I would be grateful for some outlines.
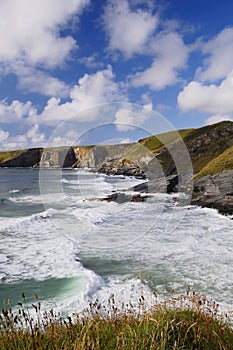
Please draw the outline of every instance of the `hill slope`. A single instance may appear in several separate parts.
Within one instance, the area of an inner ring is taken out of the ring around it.
[[[176,160],[182,163],[183,154],[179,154],[186,147],[192,163],[193,173],[199,177],[216,173],[225,169],[233,169],[232,158],[233,136],[233,122],[226,121],[196,129],[189,129],[169,132],[139,140],[138,143],[121,145],[61,147],[45,149],[41,148],[13,151],[0,152],[0,167],[82,167],[87,166],[109,174],[116,174],[118,173],[127,175],[127,169],[133,169],[129,175],[135,175],[133,168],[138,175],[140,172],[146,176],[151,176],[158,171],[158,163],[161,167],[158,172],[162,172],[167,176],[177,174],[177,167]]]

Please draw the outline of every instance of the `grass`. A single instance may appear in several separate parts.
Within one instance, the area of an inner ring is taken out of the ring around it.
[[[233,168],[233,146],[229,148],[217,157],[212,160],[205,166],[202,169],[195,177],[195,178],[199,178],[208,175],[213,175],[222,171],[223,170],[232,170]]]
[[[218,157],[229,148],[233,146],[232,131],[232,122],[226,121],[218,123],[196,129],[190,134],[184,137],[184,141],[189,151],[192,162],[194,173],[195,174],[199,173],[207,164]]]
[[[26,152],[26,150],[16,150],[14,151],[10,151],[0,152],[0,163],[3,163],[18,157],[22,154]]]
[[[86,146],[73,146],[77,161],[71,167],[81,167],[88,164],[95,158],[99,167],[107,161],[112,160],[112,167],[118,168],[122,166],[140,165],[150,175],[157,171],[158,164],[158,160],[165,175],[171,175],[177,173],[176,165],[171,154],[171,148],[175,153],[176,145],[179,145],[182,139],[186,146],[190,156],[194,173],[197,178],[207,175],[215,174],[225,169],[233,169],[233,155],[232,122],[226,121],[195,129],[187,129],[176,131],[172,131],[149,137],[142,139],[135,143],[129,144]],[[4,166],[7,161],[16,159],[28,150],[12,151],[0,152],[0,165]],[[48,148],[44,151],[64,151],[68,147],[58,147],[56,148]],[[177,146],[177,157],[179,156],[179,169],[181,169],[182,163],[182,154],[179,155],[179,148]],[[187,161],[184,156],[184,167]],[[152,158],[157,154],[156,159]]]
[[[113,296],[107,306],[102,306],[97,299],[82,315],[75,314],[70,317],[63,319],[52,310],[48,312],[42,312],[40,303],[36,294],[36,302],[32,306],[35,310],[35,316],[31,316],[24,296],[24,303],[19,303],[20,309],[15,315],[10,308],[3,310],[0,319],[0,349],[39,349],[67,349],[84,350],[88,349],[99,350],[109,350],[113,349],[126,350],[144,350],[148,349],[155,350],[202,350],[218,350],[233,350],[233,330],[227,315],[221,316],[218,310],[218,305],[210,302],[200,295],[188,291],[186,295],[163,300],[162,302],[157,301],[149,310],[145,306],[145,301],[143,295],[139,299],[137,309],[132,304],[116,306]]]
[[[150,151],[154,153],[158,152],[160,150],[166,146],[185,138],[187,136],[192,133],[195,129],[183,129],[185,130],[172,131],[161,134],[155,136],[151,136],[147,138],[139,140],[139,143],[145,147]]]
[[[168,175],[177,173],[177,169],[172,157],[169,152],[169,148],[174,145],[174,149],[179,143],[178,132],[186,146],[190,156],[193,168],[193,173],[198,174],[197,177],[204,176],[202,170],[205,170],[205,174],[216,173],[225,169],[233,169],[233,164],[231,159],[232,153],[230,150],[233,145],[232,132],[232,122],[227,121],[210,125],[196,129],[191,129],[181,130],[177,132],[172,132],[150,137],[139,141],[154,153],[160,153],[157,157],[163,168],[164,173]],[[153,171],[153,160],[151,164]],[[228,149],[229,153],[225,153]]]

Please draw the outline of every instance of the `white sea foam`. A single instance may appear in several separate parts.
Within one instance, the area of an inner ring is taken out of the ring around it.
[[[40,195],[32,195],[34,196],[28,195],[24,195],[20,196],[16,196],[18,197],[12,196],[11,197],[10,195],[9,200],[16,203],[42,203],[42,199]]]
[[[21,191],[18,189],[13,189],[8,192],[10,193],[19,193]]]
[[[1,254],[0,252],[0,263],[4,263],[8,261],[8,259],[6,255],[5,254]]]
[[[98,299],[101,305],[107,306],[109,302],[109,299],[112,300],[114,299],[114,305],[120,309],[121,309],[123,302],[126,308],[128,306],[131,304],[137,311],[139,304],[139,299],[143,296],[145,300],[145,306],[150,307],[155,303],[156,299],[153,293],[149,287],[142,283],[142,281],[138,278],[132,278],[129,276],[123,277],[125,278],[115,277],[111,278],[106,284],[93,295],[92,299]]]
[[[88,300],[98,298],[102,304],[106,304],[110,295],[114,294],[117,303],[137,302],[142,292],[150,302],[154,301],[151,289],[136,277],[141,271],[147,275],[156,291],[163,289],[167,291],[173,288],[183,291],[187,285],[208,295],[226,305],[230,305],[232,296],[233,272],[232,260],[233,256],[233,221],[211,209],[204,209],[191,206],[181,207],[174,200],[177,195],[157,194],[144,203],[127,203],[119,204],[114,202],[98,201],[97,198],[114,189],[125,189],[138,182],[133,179],[126,179],[86,174],[84,170],[80,177],[80,191],[68,191],[74,184],[63,183],[64,193],[62,197],[52,193],[45,195],[45,208],[43,212],[22,217],[1,217],[0,233],[1,237],[0,253],[0,278],[4,279],[3,283],[9,283],[16,286],[19,281],[34,279],[43,283],[50,279],[64,279],[64,286],[58,291],[51,291],[51,294],[57,294],[55,300],[57,307],[64,311],[81,310],[88,305]],[[19,198],[19,207],[24,215],[25,210],[39,198],[34,192],[26,196],[17,194],[12,198]],[[71,181],[78,181],[78,172],[70,171]],[[97,262],[88,267],[88,260],[91,256]],[[113,261],[114,263],[106,276],[106,267]],[[66,178],[69,182],[69,175],[65,174]],[[48,306],[53,300],[47,300]]]

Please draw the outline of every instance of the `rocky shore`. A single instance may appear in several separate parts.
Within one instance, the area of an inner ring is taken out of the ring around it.
[[[193,190],[190,199],[190,204],[210,208],[217,209],[222,214],[229,215],[233,215],[233,170],[224,171],[213,176],[207,176],[200,179],[193,179]],[[100,200],[113,201],[118,203],[131,202],[142,202],[155,193],[177,193],[178,175],[167,177],[165,181],[163,178],[144,182],[120,192],[115,192],[106,197]]]
[[[205,176],[199,179],[194,179],[194,183],[193,194],[191,204],[198,205],[204,207],[217,209],[220,213],[224,214],[233,215],[233,170],[225,170],[221,172],[213,175]]]
[[[88,168],[96,172],[112,175],[132,176],[139,179],[143,179],[148,181],[129,190],[136,194],[128,195],[126,190],[119,194],[114,193],[103,200],[114,200],[120,203],[127,201],[143,202],[150,194],[158,192],[169,193],[183,192],[190,198],[191,204],[218,209],[221,213],[233,215],[233,122],[225,121],[196,129],[189,129],[169,132],[149,137],[130,144],[107,145],[42,148],[0,152],[0,167],[31,167],[54,168]]]

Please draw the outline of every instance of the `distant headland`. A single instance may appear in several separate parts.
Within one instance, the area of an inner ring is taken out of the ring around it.
[[[159,192],[175,192],[180,191],[180,177],[182,177],[182,186],[192,192],[192,199],[190,203],[212,208],[216,208],[222,213],[233,215],[233,122],[225,121],[196,129],[188,129],[169,132],[149,137],[130,144],[79,146],[44,148],[34,148],[30,149],[0,152],[0,167],[69,168],[89,168],[95,171],[109,175],[115,175],[132,176],[147,180],[144,185],[135,188],[133,190],[141,193],[150,191]],[[181,144],[185,147],[189,155],[192,168],[187,170],[183,164],[188,158],[182,154]],[[179,173],[182,166],[184,170],[183,174]],[[192,188],[188,187],[192,179]],[[180,164],[177,168],[176,158]]]

